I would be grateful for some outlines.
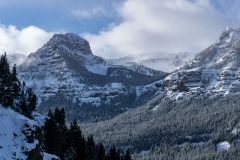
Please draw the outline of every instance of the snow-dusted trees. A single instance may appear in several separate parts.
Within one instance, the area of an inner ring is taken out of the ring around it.
[[[13,105],[13,95],[12,76],[10,71],[8,62],[7,58],[6,53],[5,54],[1,56],[0,63],[0,101],[4,106],[9,107]]]
[[[94,140],[92,136],[88,137],[86,141],[78,125],[76,120],[70,123],[70,127],[68,129],[65,123],[65,113],[64,109],[60,109],[56,108],[54,112],[50,111],[49,112],[48,117],[49,117],[46,121],[44,128],[44,149],[49,153],[54,154],[58,156],[62,159],[68,159],[79,160],[77,159],[86,160],[91,160],[96,158],[96,153],[97,153],[95,144]]]
[[[27,88],[23,82],[22,86],[17,76],[17,69],[15,64],[10,72],[10,67],[8,61],[6,53],[1,56],[0,63],[0,103],[5,107],[9,107],[15,110],[30,118],[31,118],[31,112],[35,110],[37,103],[37,98],[35,94],[33,92],[31,88]]]
[[[65,114],[64,109],[60,109],[56,108],[54,112],[50,110],[48,114],[48,118],[45,123],[43,130],[44,137],[43,140],[43,147],[46,152],[56,155],[62,159],[81,160],[123,160],[121,159],[127,160],[131,160],[130,152],[128,151],[124,154],[112,147],[107,155],[104,147],[102,143],[96,144],[92,136],[91,135],[86,138],[84,137],[80,128],[75,120],[71,122],[69,127],[66,126],[65,121]]]
[[[49,114],[48,112],[49,119],[46,120],[44,128],[44,149],[49,153],[53,154],[58,155],[61,159],[64,158],[66,150],[67,150],[67,136],[66,138],[67,132],[67,128],[65,124],[65,113],[63,109],[59,110],[57,107],[55,110],[55,112],[49,111]]]

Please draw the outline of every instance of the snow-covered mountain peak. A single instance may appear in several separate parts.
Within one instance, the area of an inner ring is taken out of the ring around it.
[[[201,52],[200,54],[196,55],[194,59],[190,63],[186,64],[184,68],[186,69],[190,69],[198,67],[204,68],[223,69],[234,68],[238,68],[240,65],[240,27],[235,29],[229,28],[225,29],[218,40],[212,45],[206,49]]]
[[[240,41],[240,27],[235,29],[228,27],[222,32],[222,33],[219,39],[215,44],[215,46],[219,47],[223,47],[228,45],[232,43],[233,42]]]
[[[164,82],[165,88],[169,91],[168,94],[170,97],[178,99],[184,97],[181,95],[194,96],[205,95],[209,96],[222,95],[224,96],[230,93],[235,93],[240,91],[240,69],[239,71],[240,63],[240,27],[235,29],[229,28],[225,29],[222,33],[219,39],[212,45],[195,56],[195,58],[179,70],[165,78]]]
[[[106,62],[100,57],[93,55],[89,45],[88,41],[75,34],[71,33],[67,33],[65,34],[55,34],[50,40],[34,53],[31,53],[25,63],[20,67],[28,67],[32,66],[34,67],[39,66],[43,66],[43,67],[55,65],[56,66],[63,66],[68,68],[72,68],[69,66],[71,65],[77,64],[91,69],[96,65],[106,66]]]
[[[229,27],[227,27],[222,33],[219,39],[219,41],[222,40],[227,40],[225,39],[230,37],[230,33],[233,33],[234,31],[235,30]]]
[[[82,53],[80,54],[87,55],[92,54],[89,43],[84,39],[78,35],[72,33],[68,33],[64,34],[55,34],[49,41],[45,46],[52,47],[55,49],[67,49],[73,51],[79,51],[76,53]],[[80,51],[82,52],[79,52]]]

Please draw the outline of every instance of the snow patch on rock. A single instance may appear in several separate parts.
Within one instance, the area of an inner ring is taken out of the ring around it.
[[[217,152],[218,151],[225,151],[229,150],[229,149],[231,145],[226,141],[222,142],[221,142],[216,145]]]

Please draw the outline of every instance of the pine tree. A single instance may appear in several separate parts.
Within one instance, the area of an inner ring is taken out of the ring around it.
[[[57,136],[56,138],[57,127],[53,119],[51,118],[50,118],[46,120],[44,127],[44,141],[43,139],[44,145],[44,149],[47,153],[54,154],[55,154],[57,149],[58,149],[56,143],[57,145]]]
[[[104,160],[105,158],[105,151],[104,147],[102,143],[100,143],[99,145],[98,143],[97,150],[97,156],[96,160]]]
[[[61,125],[62,126],[66,125],[65,124],[65,120],[66,116],[65,117],[65,112],[64,108],[58,109],[60,108],[55,108],[54,116],[53,117],[56,122],[57,123]]]
[[[132,160],[131,157],[130,151],[128,150],[126,150],[126,152],[124,156],[123,160]]]
[[[30,116],[30,112],[29,112],[25,98],[23,98],[20,100],[20,104],[21,114],[22,114],[28,117]]]
[[[119,149],[118,149],[116,153],[116,160],[121,160],[121,153]]]
[[[0,62],[0,101],[5,107],[9,107],[13,105],[13,91],[12,80],[12,76],[10,72],[9,65],[6,54],[5,52],[1,57]]]
[[[70,142],[74,152],[74,160],[80,160],[78,159],[85,160],[87,159],[86,150],[86,142],[81,132],[80,128],[77,124],[77,122],[75,118],[74,122],[71,122],[69,132],[69,136],[71,137]]]
[[[27,97],[25,92],[26,88],[24,80],[21,87],[21,92],[19,100],[20,113],[28,117],[30,117],[31,113],[28,108],[27,102],[27,98],[25,97]]]
[[[65,122],[65,112],[63,108],[57,112],[54,117],[57,124],[58,130],[57,136],[58,138],[58,154],[62,160],[63,158],[64,160],[65,155],[64,154],[67,150],[67,140],[66,142],[67,128]]]
[[[32,89],[30,88],[28,88],[27,91],[28,97],[27,95],[28,99],[27,97],[28,108],[31,112],[35,110],[36,108],[37,102],[37,98],[35,94],[34,94]]]
[[[94,160],[96,156],[95,157],[96,153],[96,148],[93,137],[92,135],[87,138],[86,146],[87,156],[87,160]]]
[[[21,94],[20,91],[20,82],[18,78],[17,77],[16,64],[14,64],[12,71],[12,84],[13,86],[14,98],[19,98],[20,94]]]
[[[109,159],[110,160],[117,160],[117,153],[114,145],[110,150],[109,153],[109,157],[108,155]]]
[[[43,142],[44,146],[43,147],[46,152],[49,153],[57,155],[60,159],[79,160],[104,160],[106,157],[104,148],[102,144],[100,144],[96,146],[94,141],[93,136],[89,136],[86,141],[77,123],[76,118],[72,123],[71,121],[69,129],[66,127],[65,122],[65,113],[64,109],[58,109],[57,107],[53,113],[50,109],[48,113],[48,118],[45,123],[44,128],[44,138]],[[115,159],[113,160],[117,160],[119,159]],[[115,158],[117,157],[116,155]]]
[[[65,113],[63,109],[61,110],[60,111],[57,107],[55,110],[55,112],[53,112],[50,110],[48,114],[49,119],[47,119],[44,128],[44,132],[45,140],[44,142],[46,151],[50,151],[48,152],[58,156],[62,159],[66,159],[65,158],[67,151],[67,147],[68,149],[66,138],[67,132],[67,128],[65,122]]]

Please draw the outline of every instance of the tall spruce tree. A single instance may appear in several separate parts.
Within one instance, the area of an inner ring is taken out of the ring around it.
[[[44,128],[44,146],[47,152],[54,154],[58,156],[62,159],[65,159],[65,154],[67,150],[67,142],[66,140],[67,128],[65,124],[65,114],[64,110],[61,110],[57,108],[56,107],[55,112],[49,111],[48,115],[49,119],[46,120]]]
[[[30,88],[27,89],[27,95],[28,93],[27,98],[27,100],[28,108],[31,112],[35,110],[37,105],[37,98],[35,94],[34,94],[32,89]]]
[[[13,105],[13,91],[12,80],[12,76],[10,71],[9,64],[8,62],[6,53],[5,53],[1,56],[0,63],[0,101],[5,107],[9,107]]]
[[[101,143],[97,145],[97,155],[96,160],[104,160],[105,158],[105,151],[104,147],[102,143]]]
[[[87,139],[86,146],[87,156],[87,160],[94,160],[96,156],[96,148],[94,140],[92,135],[90,135]]]
[[[52,118],[49,116],[50,118],[46,120],[43,131],[44,131],[44,139],[43,141],[44,145],[44,149],[47,153],[54,154],[55,154],[57,149],[56,142],[57,144],[57,139],[56,135],[57,129],[56,123],[54,122],[53,118]],[[51,114],[52,114],[50,110],[49,115]]]
[[[117,160],[118,159],[117,154],[117,152],[115,146],[113,146],[112,148],[111,146],[111,150],[110,148],[108,159],[111,160]]]
[[[19,97],[21,93],[20,87],[21,85],[19,79],[17,77],[17,70],[16,72],[17,68],[15,63],[12,70],[12,82],[13,86],[14,98],[19,98]]]
[[[89,136],[86,141],[82,134],[81,130],[77,123],[76,119],[72,122],[70,123],[70,127],[68,128],[66,127],[65,122],[65,114],[64,109],[59,110],[61,109],[56,108],[53,113],[50,109],[48,114],[48,118],[45,123],[44,128],[44,138],[43,142],[44,146],[43,147],[46,152],[57,155],[60,159],[75,160],[104,160],[106,159],[104,146],[101,144],[96,145],[94,141],[93,136]],[[115,149],[114,153],[117,154]],[[119,160],[120,159],[113,159],[115,160]],[[115,158],[117,157],[116,154]]]
[[[69,135],[71,138],[71,145],[73,149],[74,153],[74,160],[79,160],[79,159],[83,160],[87,160],[86,146],[86,142],[83,135],[82,134],[80,128],[77,124],[76,118],[70,125]]]
[[[131,157],[130,151],[128,150],[126,150],[123,160],[132,160]]]

